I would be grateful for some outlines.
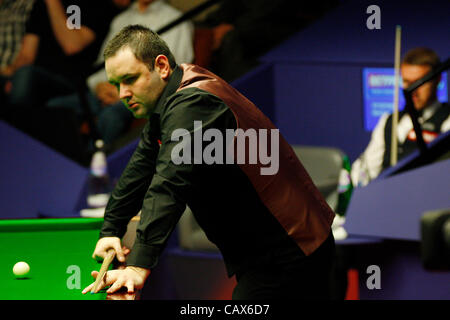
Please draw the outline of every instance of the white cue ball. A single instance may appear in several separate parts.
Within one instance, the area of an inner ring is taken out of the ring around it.
[[[30,269],[29,265],[25,262],[17,262],[14,266],[13,268],[13,272],[16,277],[21,278],[26,276],[30,270]]]

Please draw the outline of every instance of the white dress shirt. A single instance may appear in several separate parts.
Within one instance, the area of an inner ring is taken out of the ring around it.
[[[370,142],[365,150],[362,154],[352,165],[351,174],[352,182],[354,186],[363,186],[368,184],[371,180],[375,178],[381,173],[385,150],[385,127],[389,114],[385,113],[380,118],[372,133]],[[405,114],[398,122],[397,131],[397,139],[399,144],[403,144],[413,128],[413,124],[409,114]],[[419,123],[422,124],[434,115],[436,111],[441,105],[440,101],[436,101],[424,110],[422,116],[418,118]],[[441,133],[450,130],[450,116],[442,124],[441,129]],[[425,126],[423,129],[426,130]]]

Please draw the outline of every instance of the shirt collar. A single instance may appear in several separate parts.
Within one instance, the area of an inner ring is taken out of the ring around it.
[[[183,70],[178,66],[176,66],[173,70],[173,71],[169,78],[168,83],[164,89],[158,101],[153,113],[157,114],[161,114],[164,108],[165,100],[170,96],[176,92],[180,85],[183,74]]]
[[[425,108],[423,111],[421,118],[425,121],[433,116],[434,114],[441,104],[438,100],[435,100],[435,101]]]

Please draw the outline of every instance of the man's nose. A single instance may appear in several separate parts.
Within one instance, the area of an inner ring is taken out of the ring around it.
[[[130,98],[132,96],[131,91],[128,86],[124,85],[120,85],[119,94],[119,98],[122,99],[129,100],[126,98]]]

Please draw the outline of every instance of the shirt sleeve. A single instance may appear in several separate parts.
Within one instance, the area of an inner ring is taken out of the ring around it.
[[[442,123],[441,128],[441,133],[442,133],[446,132],[450,130],[450,116]]]
[[[222,101],[207,93],[203,94],[191,89],[184,89],[192,93],[175,94],[166,105],[166,110],[161,118],[161,145],[156,166],[156,170],[149,188],[145,196],[141,213],[141,219],[137,229],[135,243],[127,260],[128,265],[136,266],[151,269],[157,264],[159,257],[178,221],[184,211],[191,192],[198,166],[190,162],[175,164],[172,160],[172,152],[176,146],[187,141],[194,141],[194,130],[204,130],[210,127],[217,127],[219,122],[227,111],[231,112]],[[184,136],[179,136],[179,140],[171,138],[176,129],[186,132]],[[194,121],[201,121],[201,126],[194,125]],[[193,157],[199,156],[194,153]],[[191,149],[194,144],[190,144]]]
[[[150,120],[144,128],[140,141],[136,149],[116,185],[112,193],[105,210],[104,222],[100,233],[100,237],[113,236],[121,238],[125,234],[129,220],[138,213],[142,206],[142,201],[154,175],[157,155],[159,150],[159,145],[157,139],[157,127]]]
[[[372,133],[370,142],[365,150],[357,160],[352,164],[351,173],[352,182],[354,186],[366,186],[370,181],[378,176],[382,169],[383,160],[385,151],[385,140],[384,133],[387,120],[389,116],[388,114],[384,114],[380,119]]]
[[[105,23],[99,23],[100,15],[105,5],[107,5],[104,0],[96,1],[91,1],[83,0],[78,3],[81,13],[81,24],[86,27],[90,29],[95,33],[97,37],[103,38],[105,35],[105,28],[107,31],[107,26],[105,26]],[[69,6],[70,5],[66,4],[65,8],[66,12]]]
[[[47,18],[47,14],[45,5],[43,1],[35,1],[28,20],[27,21],[25,27],[25,34],[34,34],[38,36],[42,36],[43,32],[43,27],[49,23],[44,20]]]

